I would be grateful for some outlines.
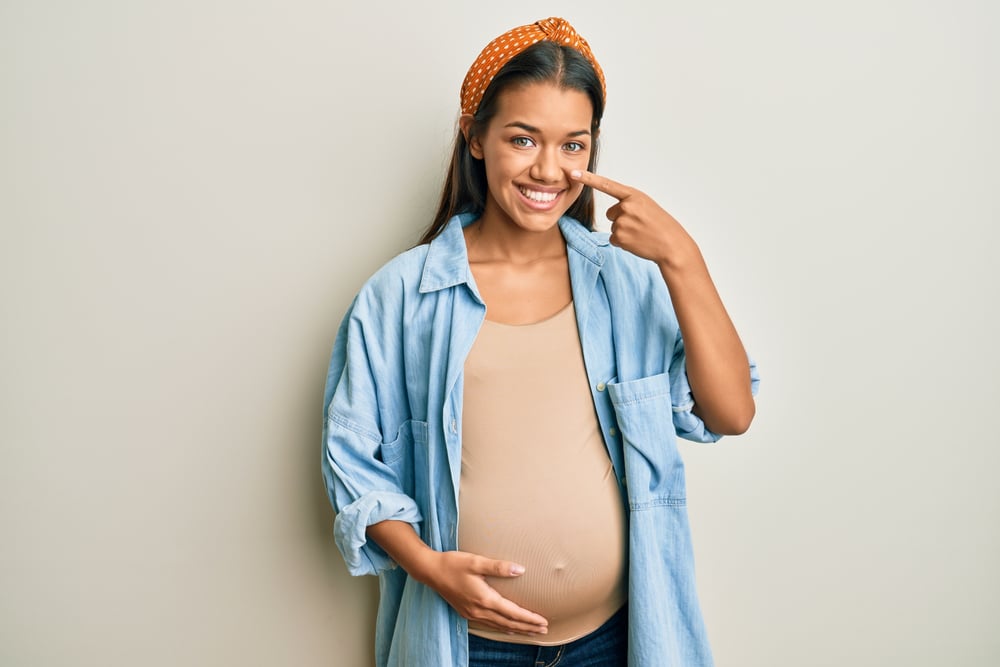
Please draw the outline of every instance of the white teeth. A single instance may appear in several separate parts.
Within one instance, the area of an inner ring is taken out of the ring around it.
[[[519,187],[520,192],[533,201],[544,203],[551,202],[558,196],[558,192],[540,192],[531,190],[521,187]]]

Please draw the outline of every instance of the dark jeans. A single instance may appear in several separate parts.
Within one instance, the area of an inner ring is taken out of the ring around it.
[[[566,644],[554,646],[542,646],[495,641],[469,634],[469,667],[627,667],[627,604],[594,632]]]

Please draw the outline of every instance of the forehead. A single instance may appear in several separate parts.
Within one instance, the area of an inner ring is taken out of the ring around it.
[[[588,95],[576,89],[564,88],[548,82],[538,82],[513,86],[500,93],[497,99],[497,112],[494,118],[502,126],[510,122],[522,122],[540,129],[576,131],[590,128],[593,116],[592,104]]]

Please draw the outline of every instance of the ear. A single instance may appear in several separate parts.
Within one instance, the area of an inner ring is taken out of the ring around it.
[[[469,147],[470,152],[475,159],[483,159],[483,153],[481,144],[477,136],[472,133],[473,121],[473,116],[470,114],[462,114],[459,119],[459,127]]]

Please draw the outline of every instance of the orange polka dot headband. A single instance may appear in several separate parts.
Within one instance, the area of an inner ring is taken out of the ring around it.
[[[531,24],[515,28],[491,41],[480,54],[468,72],[461,87],[461,109],[463,114],[475,114],[488,87],[499,70],[514,57],[539,41],[547,40],[562,45],[570,46],[580,52],[592,65],[601,83],[602,97],[606,98],[606,86],[603,71],[596,61],[586,40],[578,34],[566,20],[556,17],[551,17]]]

